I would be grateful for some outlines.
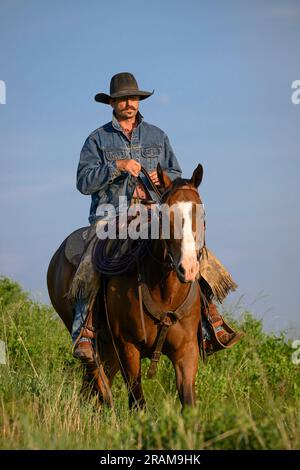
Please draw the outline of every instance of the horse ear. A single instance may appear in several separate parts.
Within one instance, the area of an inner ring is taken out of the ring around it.
[[[203,166],[200,164],[199,163],[197,167],[194,171],[191,179],[190,181],[197,189],[200,184],[202,180],[203,176]]]
[[[157,174],[160,184],[160,185],[165,191],[172,183],[172,182],[168,175],[162,170],[160,163],[158,163],[157,166]]]

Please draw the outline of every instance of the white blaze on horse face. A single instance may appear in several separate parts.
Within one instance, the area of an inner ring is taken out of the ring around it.
[[[177,202],[177,210],[181,216],[182,224],[182,232],[181,253],[181,257],[178,266],[184,267],[184,276],[186,282],[193,282],[197,278],[199,271],[199,263],[197,259],[197,254],[195,241],[193,232],[192,219],[192,202]]]

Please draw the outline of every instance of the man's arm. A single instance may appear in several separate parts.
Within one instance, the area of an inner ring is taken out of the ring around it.
[[[181,177],[182,171],[167,136],[166,134],[164,137],[164,161],[161,165],[162,169],[166,172],[172,181],[178,177]],[[156,169],[148,173],[153,183],[157,185],[160,184]]]
[[[95,135],[91,135],[87,139],[83,147],[80,155],[80,159],[77,171],[77,188],[82,194],[89,195],[101,189],[112,182],[115,178],[121,174],[121,171],[118,169],[115,161],[105,162],[104,161],[102,152],[97,142]]]
[[[162,169],[167,172],[167,173],[171,180],[173,180],[177,178],[177,177],[181,177],[182,171],[169,141],[169,139],[167,135],[166,134],[164,139],[165,161],[163,166],[162,164]]]

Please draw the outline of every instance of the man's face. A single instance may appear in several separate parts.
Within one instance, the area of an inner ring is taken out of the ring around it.
[[[117,117],[118,118],[123,120],[135,118],[136,114],[138,113],[139,107],[139,97],[137,96],[129,96],[125,97],[112,99],[111,98],[110,103],[114,110]]]

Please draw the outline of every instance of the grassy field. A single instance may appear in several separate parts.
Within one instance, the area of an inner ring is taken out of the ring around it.
[[[300,365],[294,365],[291,360],[293,349],[282,333],[280,338],[263,333],[261,323],[248,312],[243,315],[238,327],[245,331],[246,337],[230,351],[222,351],[209,358],[206,365],[200,364],[196,382],[197,406],[182,413],[176,390],[173,369],[167,358],[161,359],[156,380],[147,380],[145,375],[149,361],[143,363],[143,383],[148,409],[142,412],[129,412],[127,404],[127,393],[121,377],[117,375],[113,388],[115,410],[97,407],[93,401],[83,401],[79,394],[82,378],[82,367],[72,358],[70,337],[52,308],[32,302],[16,283],[2,276],[0,280],[0,339],[6,343],[6,364],[0,364],[0,449],[225,449],[300,449]]]

